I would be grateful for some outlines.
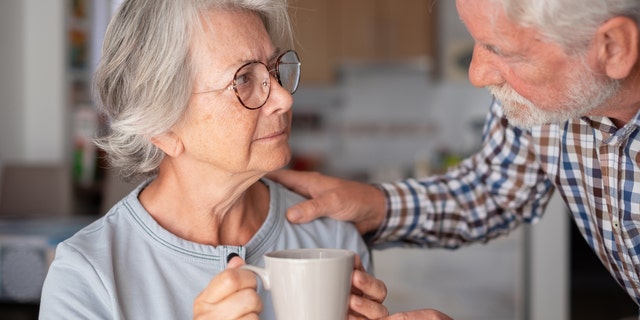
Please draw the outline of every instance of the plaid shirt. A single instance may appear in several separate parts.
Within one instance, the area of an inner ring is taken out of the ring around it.
[[[624,127],[618,130],[607,117],[584,117],[556,125],[547,125],[525,130],[510,126],[504,117],[499,102],[492,105],[484,131],[483,146],[478,153],[440,176],[408,180],[378,185],[386,192],[389,210],[384,224],[370,240],[372,244],[403,244],[433,247],[455,248],[471,242],[486,241],[508,233],[522,223],[535,223],[541,216],[555,188],[560,192],[581,233],[602,262],[618,282],[636,302],[640,305],[640,129],[640,113]]]

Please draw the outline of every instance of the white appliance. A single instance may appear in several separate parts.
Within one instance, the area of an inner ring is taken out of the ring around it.
[[[69,218],[17,219],[0,219],[0,301],[6,302],[39,303],[43,283],[50,264],[53,260],[57,244],[66,239],[91,222],[96,218],[70,217]]]

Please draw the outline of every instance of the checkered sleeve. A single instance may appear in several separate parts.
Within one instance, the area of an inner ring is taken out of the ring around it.
[[[542,214],[553,191],[553,186],[540,167],[534,153],[530,132],[510,126],[503,116],[500,104],[494,101],[484,129],[483,145],[480,151],[457,166],[450,169],[443,175],[429,177],[422,179],[409,179],[392,183],[383,183],[378,185],[387,195],[388,212],[385,221],[379,230],[369,238],[369,242],[379,248],[389,246],[419,246],[448,248],[452,249],[471,242],[486,241],[509,232],[523,222],[529,223],[537,221]]]

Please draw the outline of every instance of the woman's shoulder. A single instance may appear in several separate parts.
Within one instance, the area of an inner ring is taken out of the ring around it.
[[[283,185],[268,179],[263,179],[264,183],[270,188],[271,196],[272,205],[277,207],[279,211],[283,213],[290,207],[308,199],[302,195],[287,188]],[[331,219],[332,218],[321,217],[313,221],[314,222],[331,227],[338,227],[356,230],[352,223]]]
[[[105,240],[110,237],[104,233],[109,228],[106,226],[107,222],[107,216],[104,216],[94,221],[78,231],[70,237],[60,243],[56,248],[56,259],[64,257],[65,259],[75,257],[85,256],[85,255],[99,252],[101,247],[105,247]]]
[[[302,230],[311,234],[330,236],[333,241],[340,240],[340,238],[347,237],[351,235],[359,237],[359,233],[355,227],[351,222],[341,221],[326,217],[321,217],[308,223],[300,224],[292,224],[287,221],[285,216],[285,224],[295,229]],[[307,199],[305,197],[289,189],[278,183],[269,180],[265,180],[271,191],[271,199],[273,203],[271,204],[278,215],[285,215],[286,210],[290,207]]]
[[[70,258],[79,258],[87,261],[104,259],[109,257],[115,244],[119,242],[126,241],[127,234],[131,234],[131,224],[127,218],[126,208],[122,205],[116,205],[105,215],[97,218],[71,236],[60,243],[56,248],[56,259],[61,257]]]

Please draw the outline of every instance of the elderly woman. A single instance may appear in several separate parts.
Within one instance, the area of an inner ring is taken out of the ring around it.
[[[113,166],[120,168],[125,177],[149,176],[145,182],[118,203],[103,217],[58,246],[43,289],[40,311],[41,319],[257,319],[274,319],[269,292],[262,290],[254,275],[246,270],[228,267],[229,259],[234,266],[244,263],[237,256],[252,264],[263,265],[263,255],[270,251],[289,248],[320,247],[347,248],[359,254],[365,267],[371,265],[368,250],[352,224],[326,219],[303,225],[290,225],[284,217],[285,209],[303,198],[262,177],[268,172],[283,167],[290,159],[289,135],[290,131],[292,96],[298,85],[300,66],[297,54],[289,49],[292,45],[286,0],[128,0],[119,9],[107,29],[102,58],[95,77],[96,103],[109,119],[110,131],[95,141],[106,152]],[[386,314],[386,309],[380,304],[386,294],[383,283],[368,275],[360,265],[354,274],[351,313],[359,318],[376,318]]]

